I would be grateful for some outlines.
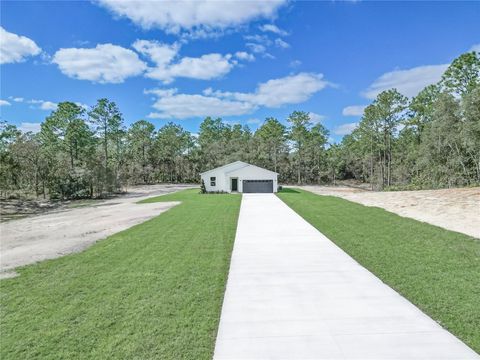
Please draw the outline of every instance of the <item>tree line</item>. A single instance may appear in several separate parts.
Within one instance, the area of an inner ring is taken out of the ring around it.
[[[437,84],[429,85],[411,100],[407,98],[394,89],[382,92],[365,110],[358,127],[351,134],[344,137],[341,143],[329,149],[339,161],[333,163],[335,167],[332,171],[340,178],[354,178],[371,184],[373,188],[437,188],[480,184],[480,61],[477,52],[470,52],[462,55],[453,61]]]
[[[307,112],[295,111],[289,115],[285,125],[277,119],[268,117],[254,133],[249,127],[238,124],[231,125],[219,118],[207,117],[200,125],[198,134],[192,134],[179,125],[171,122],[158,129],[149,121],[140,120],[127,127],[121,111],[113,101],[101,99],[88,110],[72,102],[63,102],[44,120],[38,133],[23,133],[11,124],[2,121],[0,132],[0,187],[2,196],[20,194],[62,199],[99,197],[122,190],[131,184],[174,183],[197,183],[201,172],[239,159],[278,172],[280,183],[335,183],[340,180],[351,179],[371,184],[374,189],[402,187],[431,188],[480,184],[480,63],[477,52],[462,55],[453,61],[438,84],[428,86],[412,99],[407,98],[394,89],[384,91],[367,107],[356,129],[336,144],[329,144],[329,131],[321,124],[312,122]]]

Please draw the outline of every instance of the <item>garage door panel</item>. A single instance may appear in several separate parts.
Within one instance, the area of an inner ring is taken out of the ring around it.
[[[243,193],[273,193],[273,180],[243,180]]]

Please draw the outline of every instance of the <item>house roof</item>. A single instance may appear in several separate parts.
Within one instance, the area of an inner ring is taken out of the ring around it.
[[[279,174],[275,172],[264,168],[259,167],[255,165],[249,164],[245,164],[249,167],[257,168],[258,169],[264,172],[272,173],[273,174],[277,174],[277,175]],[[234,173],[242,169],[243,167],[242,168],[230,169],[224,173],[229,174]]]
[[[226,172],[242,168],[243,167],[247,166],[250,164],[240,161],[236,161],[213,169],[211,169],[201,173],[199,174],[202,175],[211,172],[220,170],[224,170],[224,172]]]
[[[224,173],[230,173],[236,171],[245,167],[251,166],[266,171],[270,172],[275,173],[275,172],[250,164],[240,161],[236,161],[231,163],[200,173],[200,175],[220,170],[223,170]]]

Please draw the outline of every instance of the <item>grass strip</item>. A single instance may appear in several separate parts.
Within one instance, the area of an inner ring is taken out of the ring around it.
[[[27,266],[18,270],[20,277],[0,281],[1,299],[1,359],[208,359],[212,357],[241,201],[241,195],[201,195],[194,189],[149,199],[143,202],[168,201],[181,201],[182,203],[157,217],[99,242],[83,252]]]

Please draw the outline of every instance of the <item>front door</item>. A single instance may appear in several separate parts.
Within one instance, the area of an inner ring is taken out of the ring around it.
[[[232,178],[231,181],[231,189],[232,193],[234,191],[238,191],[238,179],[236,178]]]

